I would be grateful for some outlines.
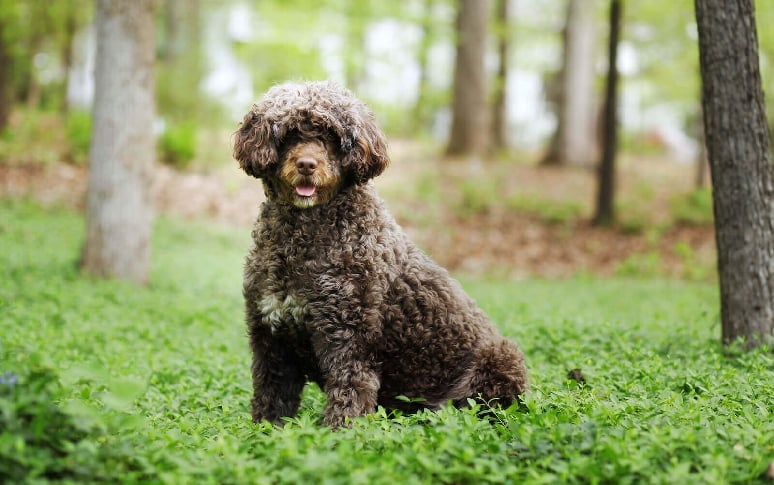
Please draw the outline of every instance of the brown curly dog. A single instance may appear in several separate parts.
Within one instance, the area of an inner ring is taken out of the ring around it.
[[[514,343],[504,339],[458,283],[410,242],[377,195],[370,181],[389,165],[385,139],[368,108],[348,91],[331,82],[300,83],[274,86],[247,114],[235,135],[233,155],[247,174],[262,179],[266,199],[252,233],[254,244],[247,258],[244,273],[244,296],[251,349],[253,387],[252,418],[276,422],[296,414],[305,382],[314,380],[327,395],[324,423],[333,427],[347,424],[351,418],[374,412],[377,405],[411,412],[423,408],[435,409],[450,401],[457,406],[466,406],[468,397],[496,401],[507,406],[529,387],[522,353]]]

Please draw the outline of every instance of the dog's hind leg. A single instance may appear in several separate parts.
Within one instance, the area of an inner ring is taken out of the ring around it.
[[[455,406],[466,406],[468,398],[481,399],[487,403],[496,404],[507,407],[516,399],[528,389],[529,385],[523,354],[516,345],[505,339],[500,339],[479,349],[478,354],[478,359],[468,381],[466,397],[454,400]]]

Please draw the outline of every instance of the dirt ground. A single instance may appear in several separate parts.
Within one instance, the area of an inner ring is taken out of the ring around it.
[[[671,196],[692,190],[694,167],[657,159],[625,159],[619,163],[618,196],[622,220],[634,213],[645,220],[636,231],[593,227],[589,222],[595,191],[594,172],[587,168],[550,168],[513,160],[476,163],[466,160],[443,160],[431,150],[405,141],[392,145],[392,166],[375,182],[395,216],[411,238],[440,263],[455,272],[516,277],[564,277],[580,274],[636,274],[712,278],[715,257],[713,228],[706,226],[682,226],[668,223]],[[159,164],[154,181],[157,211],[191,219],[204,219],[249,230],[263,198],[260,182],[244,175],[234,164],[220,168],[182,173]],[[62,205],[83,209],[87,182],[87,169],[62,163],[43,166],[0,166],[0,197],[30,197],[46,205]],[[579,214],[550,222],[538,212],[507,204],[505,200],[515,197],[519,200],[576,207]],[[459,186],[475,184],[476,193],[488,194],[485,207],[472,211],[460,211]]]

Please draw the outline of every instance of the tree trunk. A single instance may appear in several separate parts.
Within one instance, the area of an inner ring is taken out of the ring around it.
[[[6,20],[0,15],[0,67],[0,98],[0,135],[5,129],[9,120],[13,103],[13,91],[12,70],[10,67],[11,61],[10,50],[7,42],[8,36],[6,30],[7,26],[3,24]]]
[[[460,0],[457,21],[458,40],[454,76],[452,119],[450,138],[446,151],[447,155],[464,155],[481,156],[486,148],[488,136],[488,112],[486,98],[486,81],[484,61],[490,6],[489,0]]]
[[[35,58],[38,53],[43,42],[43,33],[38,31],[37,29],[33,29],[29,36],[27,50],[31,58],[26,95],[26,105],[31,108],[36,108],[40,105],[41,99],[41,88],[37,73],[38,69],[36,65]]]
[[[617,114],[618,82],[617,53],[620,36],[622,12],[622,5],[620,0],[611,0],[610,11],[610,28],[608,58],[608,73],[606,87],[604,111],[603,153],[598,172],[598,183],[596,213],[592,222],[596,225],[611,225],[615,219],[614,201],[615,189],[615,160],[617,153],[617,137],[618,127]]]
[[[743,338],[745,347],[750,348],[774,340],[774,177],[769,136],[759,69],[758,48],[753,0],[695,0],[702,81],[702,98],[706,140],[712,180],[721,305],[722,341],[727,344]]]
[[[507,144],[507,103],[508,61],[510,43],[509,32],[509,0],[497,0],[497,32],[499,65],[495,80],[493,108],[491,148],[496,151],[505,148]]]
[[[345,40],[347,49],[345,59],[345,74],[346,86],[356,92],[360,90],[366,77],[366,66],[368,57],[366,35],[369,20],[370,6],[370,2],[366,2],[362,0],[350,2],[346,8],[347,19],[346,34]]]
[[[68,92],[70,80],[70,72],[72,68],[73,60],[73,44],[78,25],[74,9],[73,2],[69,2],[68,7],[64,14],[66,16],[64,22],[64,37],[61,49],[61,56],[64,74],[62,103],[59,110],[64,114],[69,113],[69,105]]]
[[[544,162],[550,164],[570,164],[592,166],[597,154],[595,121],[596,115],[594,88],[594,6],[592,0],[569,0],[565,28],[563,34],[563,63],[560,75],[560,91],[556,134],[552,141],[555,145],[550,148]]]
[[[87,201],[87,231],[82,263],[87,272],[100,276],[127,279],[138,282],[146,282],[149,275],[152,214],[152,195],[151,191],[154,155],[154,78],[153,74],[154,46],[153,0],[97,0],[96,23],[96,41],[95,92]]]
[[[422,131],[426,130],[430,127],[434,106],[430,106],[430,89],[429,72],[430,68],[429,64],[430,50],[434,39],[432,26],[433,22],[433,0],[424,0],[421,24],[421,31],[422,31],[417,58],[417,62],[419,70],[418,95],[413,110],[413,118],[412,128],[416,131]]]
[[[165,32],[164,42],[161,51],[161,56],[166,63],[171,63],[182,53],[185,43],[182,26],[183,20],[183,13],[185,6],[181,4],[181,0],[164,0],[164,26]]]
[[[699,107],[699,112],[696,120],[695,135],[699,148],[696,159],[696,171],[695,186],[697,190],[705,187],[707,180],[708,164],[706,144],[706,137],[705,137],[703,124],[704,124],[703,116],[701,107]]]

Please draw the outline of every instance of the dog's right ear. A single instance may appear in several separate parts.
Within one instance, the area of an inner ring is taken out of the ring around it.
[[[276,135],[280,128],[267,121],[262,114],[256,112],[254,107],[244,118],[239,128],[234,135],[233,157],[239,162],[241,168],[249,175],[259,178],[266,176],[274,170],[278,162],[278,153]]]

